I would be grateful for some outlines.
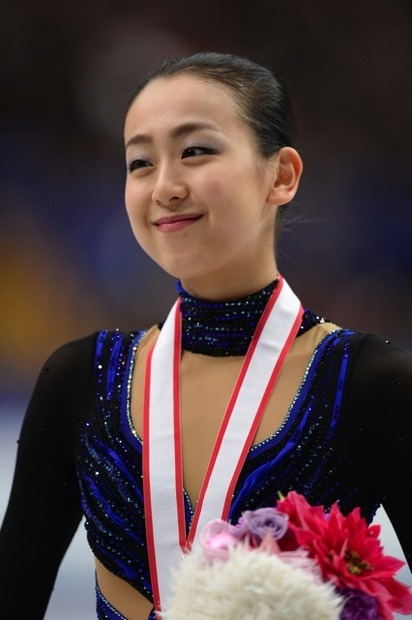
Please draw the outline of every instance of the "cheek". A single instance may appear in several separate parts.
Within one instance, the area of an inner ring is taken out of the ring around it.
[[[233,193],[231,186],[226,176],[215,176],[205,180],[194,189],[197,193],[202,195],[212,215],[216,209],[216,211],[220,211],[227,203]]]
[[[130,183],[126,183],[125,192],[125,204],[127,213],[130,221],[132,225],[144,222],[145,210],[144,206],[145,204],[144,197],[141,190],[134,185]]]
[[[135,203],[131,202],[127,195],[125,197],[126,211],[130,226],[134,236],[139,245],[144,249],[145,241],[145,226],[142,211]]]
[[[229,172],[229,174],[218,176],[208,180],[204,187],[203,196],[208,207],[208,213],[210,220],[218,225],[222,232],[228,227],[232,230],[243,224],[245,219],[252,218],[253,202],[257,198],[252,194],[244,177],[240,176],[236,176]]]
[[[138,196],[135,184],[127,179],[125,185],[125,202],[127,210],[130,211],[132,210],[132,206],[136,203],[136,199]]]

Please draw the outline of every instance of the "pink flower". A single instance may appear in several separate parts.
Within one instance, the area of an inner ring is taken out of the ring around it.
[[[392,620],[392,610],[404,613],[412,613],[412,596],[407,587],[394,579],[394,575],[404,563],[394,558],[384,555],[379,540],[380,527],[376,525],[368,526],[357,508],[345,517],[339,510],[337,503],[333,505],[329,514],[325,513],[323,507],[311,507],[302,495],[292,492],[278,503],[277,510],[289,515],[289,536],[285,536],[285,544],[301,546],[308,550],[310,557],[314,558],[319,565],[325,581],[331,581],[338,588],[348,588],[361,591],[377,600],[379,612],[384,620]]]
[[[211,564],[216,560],[227,561],[229,557],[229,552],[230,548],[238,544],[238,538],[232,535],[233,526],[222,520],[214,520],[206,525],[201,534],[200,543],[203,554],[203,556],[208,563]]]

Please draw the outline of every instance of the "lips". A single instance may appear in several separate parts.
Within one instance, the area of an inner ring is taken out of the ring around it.
[[[160,218],[154,222],[154,224],[160,232],[172,232],[180,230],[189,226],[200,219],[202,216],[202,214],[176,214],[176,215]]]

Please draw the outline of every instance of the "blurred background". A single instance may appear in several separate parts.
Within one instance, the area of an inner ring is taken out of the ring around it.
[[[303,0],[246,2],[242,0],[158,0],[152,3],[135,0],[72,0],[66,3],[49,0],[0,0],[0,210],[0,449],[0,520],[3,513],[10,483],[19,424],[36,377],[45,358],[59,345],[102,328],[138,329],[163,319],[175,295],[175,283],[150,262],[138,248],[129,229],[123,203],[125,167],[122,146],[122,121],[127,100],[143,76],[163,59],[202,50],[215,50],[245,55],[270,67],[287,82],[295,109],[305,170],[300,191],[289,211],[279,251],[280,268],[300,296],[304,304],[344,326],[375,333],[404,347],[412,348],[412,256],[411,173],[412,129],[412,5],[409,0]],[[67,592],[74,580],[69,580],[61,588]],[[62,611],[48,617],[63,620]],[[69,617],[82,618],[79,611]]]

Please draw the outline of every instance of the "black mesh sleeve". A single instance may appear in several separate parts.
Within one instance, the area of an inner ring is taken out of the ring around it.
[[[372,482],[374,495],[381,501],[396,532],[409,565],[412,571],[412,502],[411,498],[412,478],[412,354],[372,336],[366,339],[365,345],[359,357],[351,394],[352,406],[357,410],[357,416],[366,432],[364,440],[371,457]]]
[[[20,437],[14,479],[8,507],[0,534],[0,620],[41,620],[44,616],[60,563],[81,519],[80,495],[75,470],[75,450],[80,420],[93,405],[94,392],[93,379],[93,363],[95,335],[64,346],[51,356],[41,371],[25,416]]]

